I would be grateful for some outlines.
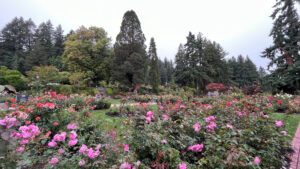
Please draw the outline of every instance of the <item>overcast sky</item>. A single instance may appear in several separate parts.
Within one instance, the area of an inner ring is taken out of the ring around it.
[[[253,62],[258,66],[266,67],[270,60],[259,57],[264,49],[272,44],[272,40],[269,35],[273,22],[270,17],[275,0],[153,0],[149,1],[141,0],[0,0],[0,30],[16,16],[22,16],[26,19],[31,18],[37,25],[44,21],[50,19],[55,27],[60,23],[66,34],[72,29],[76,30],[79,26],[83,25],[87,27],[92,26],[103,27],[108,33],[114,43],[116,36],[119,32],[123,14],[128,10],[134,10],[137,14],[141,23],[141,26],[147,40],[146,45],[149,46],[149,41],[152,36],[155,40],[159,57],[173,59],[180,43],[185,43],[189,31],[195,34],[201,33],[209,39],[220,43],[228,54],[227,58],[241,54],[245,56],[248,55]]]

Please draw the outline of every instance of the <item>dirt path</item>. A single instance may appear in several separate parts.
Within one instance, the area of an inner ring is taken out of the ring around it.
[[[300,169],[300,156],[299,152],[300,146],[300,124],[299,122],[298,127],[292,142],[292,147],[294,151],[294,154],[292,156],[291,160],[292,160],[290,165],[290,169]]]

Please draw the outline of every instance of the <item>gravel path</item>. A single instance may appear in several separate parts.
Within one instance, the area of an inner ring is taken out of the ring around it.
[[[300,122],[298,126],[298,127],[292,142],[292,149],[294,150],[294,154],[292,155],[291,160],[292,160],[290,165],[290,169],[300,169],[300,159],[299,155],[300,156],[299,152],[300,146]]]

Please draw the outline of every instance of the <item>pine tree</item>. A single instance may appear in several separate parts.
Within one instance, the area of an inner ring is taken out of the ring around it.
[[[59,69],[60,70],[62,70],[62,55],[64,51],[64,44],[65,38],[63,34],[63,31],[61,25],[58,25],[56,29],[53,34],[54,43],[53,50],[54,55],[49,59],[50,65],[52,65]]]
[[[113,75],[113,79],[125,85],[130,86],[134,86],[145,83],[145,76],[148,68],[147,64],[149,59],[146,54],[145,37],[142,31],[141,27],[140,22],[135,12],[132,10],[128,11],[124,14],[120,30],[120,32],[117,36],[116,41],[114,47],[115,54]]]
[[[175,70],[175,82],[181,86],[183,86],[187,85],[187,78],[188,74],[187,69],[187,62],[184,57],[185,57],[185,52],[184,48],[182,44],[180,44],[178,48],[178,51],[175,57],[175,61],[176,65]]]
[[[39,26],[35,31],[34,37],[35,43],[32,50],[26,58],[25,64],[25,68],[26,70],[30,70],[35,66],[45,65],[49,65],[49,59],[54,55],[53,40],[53,26],[50,20],[45,23],[44,22],[39,25]]]
[[[0,65],[2,65],[6,66],[10,69],[16,69],[23,73],[25,72],[24,67],[24,62],[26,55],[30,52],[32,44],[33,31],[35,27],[35,25],[30,19],[26,21],[22,17],[18,18],[16,17],[1,30],[0,45]]]
[[[271,59],[268,67],[275,65],[276,69],[270,76],[274,81],[272,82],[272,86],[279,90],[283,90],[286,92],[293,92],[300,89],[300,57],[299,53],[300,47],[300,26],[299,17],[295,8],[294,4],[294,0],[277,0],[275,5],[273,14],[271,16],[274,21],[272,29],[270,35],[273,39],[273,45],[266,49],[263,53],[262,57],[265,57]]]
[[[158,93],[159,89],[160,80],[159,76],[160,74],[159,72],[158,59],[156,51],[156,45],[154,39],[155,38],[151,38],[150,43],[149,50],[148,54],[150,59],[150,83],[152,87],[153,92]]]

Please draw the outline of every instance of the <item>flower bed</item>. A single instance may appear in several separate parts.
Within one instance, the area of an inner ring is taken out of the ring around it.
[[[27,105],[18,105],[12,100],[9,104],[17,109],[13,112],[8,111],[0,116],[1,142],[9,145],[0,156],[4,156],[5,160],[0,159],[1,164],[13,168],[21,167],[26,168],[125,168],[129,169],[146,168],[274,168],[288,167],[287,161],[289,144],[284,122],[269,117],[270,113],[274,112],[274,107],[281,104],[285,101],[273,96],[257,96],[247,97],[240,100],[227,96],[207,102],[185,102],[178,99],[174,102],[166,101],[158,104],[158,110],[153,110],[151,106],[144,103],[133,106],[131,113],[123,117],[120,130],[108,127],[104,129],[99,126],[110,126],[99,119],[90,118],[89,116],[94,108],[94,102],[92,98],[80,96],[70,98],[54,93],[48,93],[44,95],[31,99]]]

